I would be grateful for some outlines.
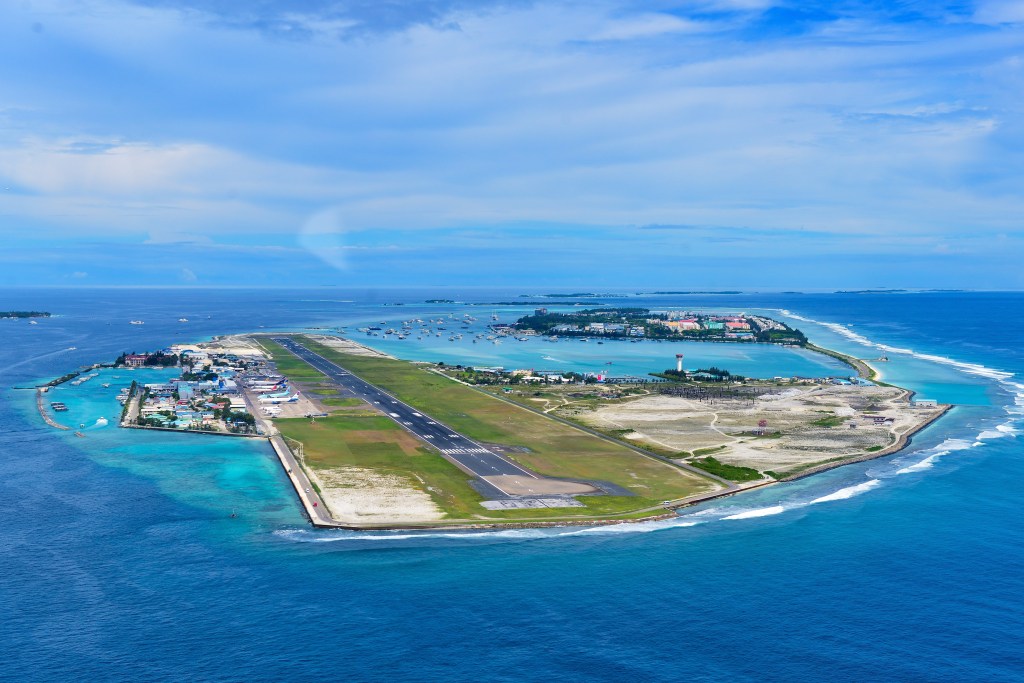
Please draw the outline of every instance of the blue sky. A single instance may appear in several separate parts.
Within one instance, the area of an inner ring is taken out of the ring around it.
[[[552,2],[423,1],[33,0],[0,6],[0,284],[111,285],[549,285],[623,287],[818,289],[865,287],[1024,288],[1024,124],[1024,2],[775,2],[771,0]]]

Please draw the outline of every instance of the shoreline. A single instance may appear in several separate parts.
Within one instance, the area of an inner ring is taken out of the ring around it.
[[[912,437],[934,423],[951,409],[953,405],[944,405],[939,413],[899,437],[895,443],[879,451],[833,462],[823,463],[782,479],[753,482],[746,485],[731,483],[726,488],[702,494],[659,508],[670,512],[656,514],[653,508],[650,516],[627,519],[600,518],[592,520],[578,520],[521,522],[493,521],[476,523],[468,520],[451,520],[451,524],[439,524],[435,522],[382,524],[365,524],[326,521],[320,513],[324,508],[310,506],[304,491],[297,485],[284,457],[275,444],[274,449],[286,470],[311,524],[316,528],[333,528],[357,531],[385,531],[416,530],[427,531],[450,530],[482,530],[528,528],[546,528],[632,524],[670,519],[678,516],[675,511],[713,500],[737,495],[752,490],[805,478],[844,466],[894,455],[911,444]],[[896,386],[877,381],[880,373],[866,362],[839,352],[809,343],[805,348],[837,359],[855,369],[860,377],[887,386]],[[631,444],[597,432],[600,437],[626,446],[647,456],[652,455]],[[282,445],[306,477],[305,469],[286,443]],[[383,353],[345,337],[346,342],[378,354]],[[900,387],[905,393],[904,398],[909,401],[915,395],[914,391]],[[579,425],[551,416],[547,416],[579,429]],[[518,407],[528,410],[533,409],[513,403]]]
[[[265,439],[275,454],[297,497],[307,520],[314,528],[359,531],[471,531],[534,528],[585,527],[661,521],[678,517],[676,511],[716,499],[728,497],[780,483],[798,480],[848,465],[894,455],[912,444],[912,437],[933,424],[952,409],[954,405],[943,405],[941,411],[899,437],[895,443],[879,451],[833,462],[826,462],[778,480],[773,479],[741,484],[730,482],[726,488],[701,494],[666,505],[628,512],[623,515],[651,513],[641,517],[617,520],[614,516],[589,519],[570,519],[551,521],[478,521],[454,519],[447,523],[430,522],[416,523],[359,523],[335,521],[318,492],[313,487],[305,467],[287,442],[279,434],[245,435],[156,427],[131,427],[156,431],[187,432],[217,436],[236,436]],[[878,380],[881,374],[866,362],[836,351],[809,343],[803,348],[838,359],[857,371],[859,377],[892,387]],[[56,380],[37,388],[37,404],[40,415],[48,425],[71,432],[70,427],[59,424],[46,411],[43,398],[49,388],[60,381]],[[358,347],[371,354],[388,357],[393,356],[346,337],[341,337],[347,344]],[[602,438],[625,445],[645,456],[651,455],[632,445],[601,433]],[[248,337],[257,341],[261,332],[248,335],[226,335],[213,339]],[[905,392],[905,400],[911,400],[915,392],[898,386]],[[567,422],[576,429],[580,426]]]
[[[937,421],[956,406],[949,404],[943,404],[940,411],[921,424],[901,435],[894,444],[877,452],[869,453],[839,462],[819,464],[808,469],[783,478],[778,482],[789,482],[801,479],[833,469],[847,465],[868,461],[896,454],[904,449],[912,443],[913,437]],[[907,390],[909,399],[914,392]]]

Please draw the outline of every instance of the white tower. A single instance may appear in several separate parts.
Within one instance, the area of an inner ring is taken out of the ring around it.
[[[683,370],[683,358],[684,358],[683,354],[676,354],[677,364],[676,371],[682,374]]]

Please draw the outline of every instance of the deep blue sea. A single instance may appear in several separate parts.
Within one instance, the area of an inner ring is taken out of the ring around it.
[[[677,295],[601,299],[617,304],[768,313],[797,325],[815,342],[865,358],[890,357],[878,366],[889,380],[958,407],[896,455],[689,509],[667,522],[609,527],[462,533],[364,533],[310,530],[275,459],[261,443],[198,436],[131,432],[114,428],[116,387],[127,378],[114,371],[58,394],[72,409],[60,419],[82,429],[85,439],[52,429],[38,419],[33,392],[19,389],[128,350],[147,350],[239,331],[349,326],[471,313],[485,325],[493,308],[422,303],[431,297],[480,302],[509,301],[522,291],[451,290],[373,291],[327,288],[312,290],[0,290],[0,309],[44,309],[58,315],[38,323],[0,320],[0,681],[1023,681],[1024,677],[1024,445],[1018,435],[1024,413],[1024,294],[1008,293]],[[356,336],[404,358],[645,373],[670,367],[676,352],[686,353],[688,367],[717,363],[743,375],[835,374],[843,368],[800,352],[708,344],[508,342],[500,346],[432,339],[387,342]],[[530,299],[519,309],[494,309],[504,322],[542,303]]]

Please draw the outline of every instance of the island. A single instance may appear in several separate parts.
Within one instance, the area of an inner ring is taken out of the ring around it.
[[[43,311],[0,311],[0,319],[15,319],[38,318],[46,318],[51,317],[51,313]]]
[[[64,405],[55,396],[47,409],[44,393],[71,391],[100,372],[134,370],[134,381],[120,389],[121,427],[267,440],[313,526],[353,529],[479,528],[612,524],[668,518],[679,508],[895,452],[949,408],[883,382],[867,362],[806,343],[806,352],[827,352],[851,368],[846,375],[749,379],[715,366],[686,370],[681,364],[646,377],[612,378],[598,374],[405,361],[337,335],[258,333],[150,352],[121,354],[116,363],[72,382],[58,380],[39,388],[39,411],[57,428],[63,427],[48,414]],[[656,321],[650,327],[673,321],[674,316],[644,309],[616,309],[616,316]],[[749,316],[741,316],[755,335],[769,329],[767,319]],[[699,324],[720,322],[710,315],[695,317]],[[786,339],[803,339],[785,327]]]
[[[762,316],[739,314],[714,314],[678,310],[656,311],[639,307],[616,307],[612,308],[592,308],[566,313],[551,312],[546,308],[537,308],[533,314],[519,318],[511,327],[517,330],[549,336],[687,340],[700,341],[756,342],[801,346],[807,345],[807,339],[801,331],[781,322]]]

